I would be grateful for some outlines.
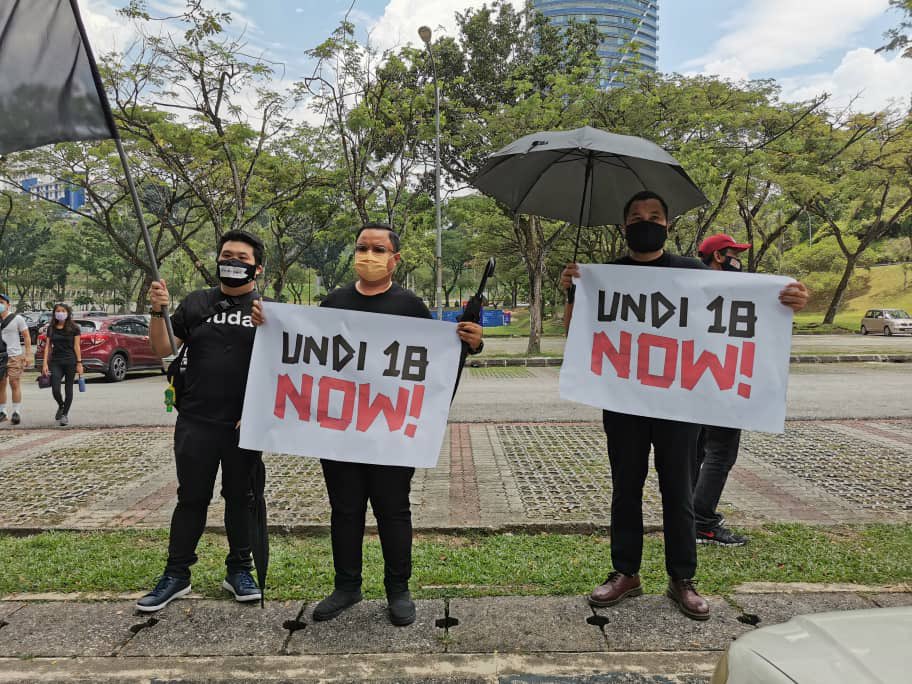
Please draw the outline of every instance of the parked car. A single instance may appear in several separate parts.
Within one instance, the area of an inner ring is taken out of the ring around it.
[[[910,681],[909,647],[912,642],[912,607],[855,610],[796,616],[786,623],[768,626],[741,636],[732,643],[717,665],[710,684],[898,684]]]
[[[861,322],[860,332],[865,336],[870,332],[883,334],[888,336],[896,334],[912,333],[912,316],[904,310],[898,309],[872,309],[867,311]]]
[[[161,370],[161,360],[152,349],[149,339],[149,329],[147,320],[141,315],[108,315],[103,318],[73,318],[81,330],[81,347],[83,367],[86,373],[103,373],[110,382],[118,382],[124,379],[128,372],[138,371]],[[47,343],[46,334],[42,333],[39,338],[36,356],[36,368],[41,368]]]

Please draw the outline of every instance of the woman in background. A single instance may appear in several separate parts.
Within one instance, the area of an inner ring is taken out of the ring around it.
[[[54,307],[52,320],[47,329],[47,345],[43,361],[43,374],[50,374],[53,396],[59,406],[54,419],[62,426],[68,425],[68,413],[72,403],[74,378],[83,374],[81,359],[80,336],[81,329],[72,319],[72,311],[68,305],[60,303]],[[61,382],[65,383],[64,387],[65,397],[61,395]]]

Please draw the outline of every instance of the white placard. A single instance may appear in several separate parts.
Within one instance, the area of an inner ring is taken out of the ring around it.
[[[240,430],[241,448],[353,462],[434,468],[441,446],[456,378],[461,345],[453,325],[428,319],[264,302],[265,324],[258,328],[253,349]]]
[[[612,265],[581,265],[574,307],[560,378],[560,397],[616,412],[703,424],[781,433],[784,429],[791,334],[792,310],[778,302],[779,291],[792,280],[788,277],[707,270]]]

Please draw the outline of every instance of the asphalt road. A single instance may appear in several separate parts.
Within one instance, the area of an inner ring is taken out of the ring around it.
[[[788,418],[796,419],[912,417],[912,364],[797,364],[791,366],[788,400]],[[599,410],[561,400],[558,393],[558,368],[529,369],[529,376],[505,378],[476,377],[471,369],[466,372],[450,414],[451,422],[599,421]],[[157,373],[131,375],[121,383],[108,383],[99,377],[89,377],[86,394],[76,393],[70,418],[72,427],[91,426],[172,425],[177,415],[166,413],[163,405],[164,377]],[[54,425],[53,417],[56,407],[48,390],[38,389],[34,374],[28,374],[24,384],[23,421],[20,427],[48,427]],[[7,421],[0,429],[11,429]]]

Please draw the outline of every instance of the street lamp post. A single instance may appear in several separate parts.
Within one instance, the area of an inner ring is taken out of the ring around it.
[[[436,223],[436,276],[435,305],[437,310],[438,320],[443,320],[442,285],[442,231],[440,193],[440,95],[435,60],[431,44],[432,32],[428,26],[421,26],[418,30],[419,36],[426,46],[431,61],[435,95],[435,201]]]

